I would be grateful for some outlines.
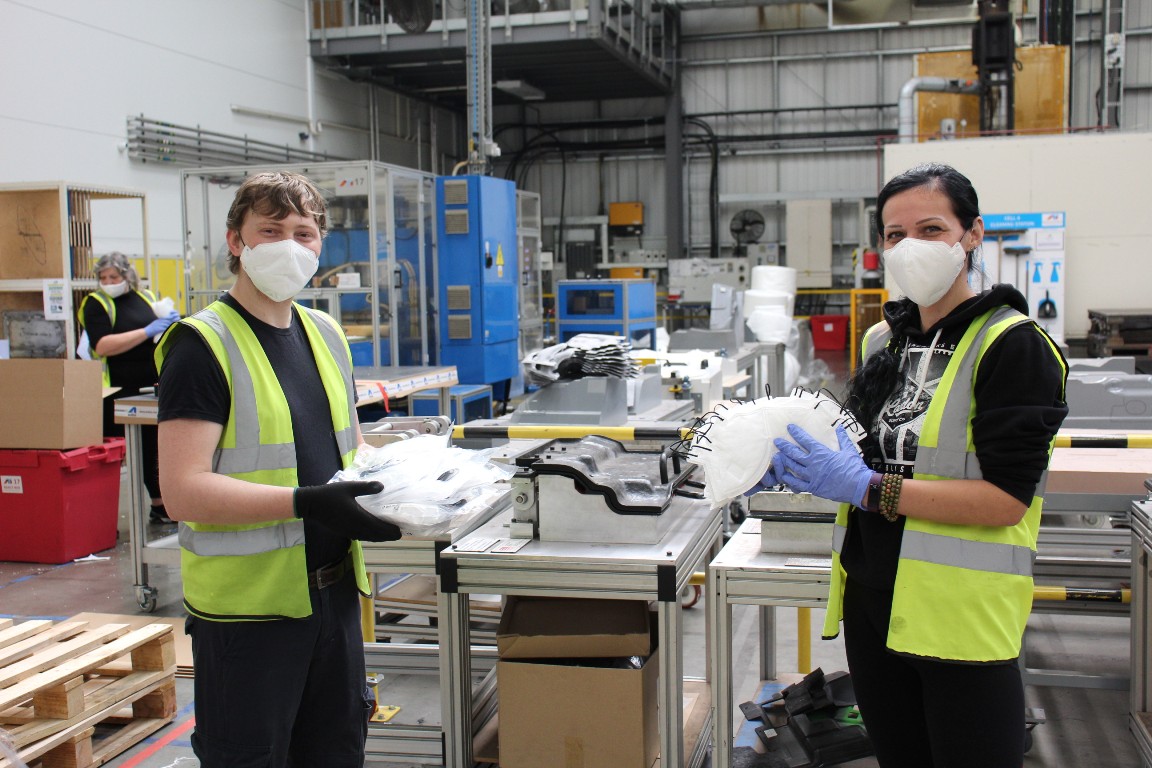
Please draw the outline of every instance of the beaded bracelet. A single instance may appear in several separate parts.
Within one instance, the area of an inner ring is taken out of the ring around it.
[[[903,479],[901,474],[885,474],[881,484],[879,512],[887,521],[892,522],[896,521],[900,515],[897,511]]]

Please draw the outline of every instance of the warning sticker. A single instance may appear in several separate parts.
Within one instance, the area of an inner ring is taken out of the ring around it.
[[[496,264],[501,267],[505,263],[501,244],[498,244],[496,259]]]
[[[22,476],[0,475],[0,493],[23,494]]]

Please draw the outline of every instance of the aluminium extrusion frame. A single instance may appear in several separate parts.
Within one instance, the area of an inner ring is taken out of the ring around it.
[[[732,604],[760,606],[760,679],[776,678],[774,607],[824,607],[827,603],[832,559],[809,555],[762,553],[759,518],[745,520],[708,569],[707,605],[712,633],[713,735],[713,768],[730,768],[732,738]],[[1132,642],[1133,654],[1133,712],[1142,712],[1149,721],[1145,727],[1134,713],[1129,727],[1136,734],[1138,726],[1148,747],[1146,765],[1152,766],[1152,711],[1152,688],[1137,690],[1152,663],[1147,633],[1137,640],[1137,632],[1149,633],[1139,612],[1144,603],[1152,604],[1152,580],[1148,573],[1149,554],[1152,550],[1152,502],[1134,502],[1132,518],[1133,542]],[[1108,689],[1124,689],[1126,679],[1075,672],[1027,668],[1024,664],[1024,644],[1021,648],[1021,671],[1024,685]],[[1067,557],[1041,553],[1036,558],[1037,576],[1084,578],[1086,572],[1108,576],[1122,575],[1120,563],[1112,564],[1100,558]],[[1053,606],[1046,612],[1107,612],[1115,615],[1120,609],[1090,605],[1085,608],[1069,604],[1063,611]],[[1056,546],[1067,540],[1042,528],[1040,546]],[[1089,533],[1088,546],[1097,538],[1106,542],[1117,539],[1100,531],[1068,531],[1070,535]],[[1143,540],[1143,574],[1137,564],[1135,551]],[[1138,651],[1148,653],[1144,659],[1137,658]]]
[[[713,688],[712,753],[712,768],[730,768],[733,736],[732,677],[732,604],[760,606],[760,677],[773,680],[776,676],[773,611],[776,606],[795,607],[823,607],[827,602],[831,565],[830,556],[826,565],[821,564],[822,558],[805,555],[761,553],[760,519],[746,519],[708,568],[706,601],[712,638],[711,675]]]
[[[464,552],[468,539],[442,552],[441,584],[449,623],[449,646],[441,646],[449,669],[449,697],[455,710],[452,728],[445,727],[446,766],[468,768],[474,765],[473,736],[485,722],[483,712],[473,712],[470,682],[472,675],[470,654],[465,653],[469,636],[468,615],[469,593],[648,600],[657,602],[659,675],[658,694],[661,764],[667,768],[690,768],[701,764],[707,750],[708,716],[691,754],[685,754],[683,726],[683,682],[682,609],[678,594],[687,584],[697,566],[716,553],[721,537],[721,510],[709,510],[706,504],[695,505],[684,511],[660,544],[597,544],[532,540],[516,553]],[[477,538],[507,538],[511,510],[496,517],[474,533]]]
[[[1143,767],[1152,766],[1152,681],[1148,672],[1152,667],[1152,630],[1149,626],[1149,618],[1152,607],[1152,509],[1152,496],[1149,500],[1133,501],[1130,512],[1132,543],[1131,660],[1132,684],[1130,690],[1129,725]]]
[[[134,579],[133,584],[136,600],[141,610],[150,613],[157,609],[158,591],[148,582],[148,566],[154,564],[180,568],[180,552],[176,533],[148,540],[148,497],[143,481],[143,470],[141,425],[157,425],[158,402],[155,395],[142,394],[116,399],[114,403],[114,422],[124,426],[130,500],[128,520],[130,551],[132,559]]]
[[[438,644],[365,642],[366,668],[368,672],[401,675],[423,674],[438,675],[440,679],[441,725],[393,723],[383,725],[369,722],[366,752],[368,762],[407,762],[436,765],[445,764],[445,733],[456,710],[454,704],[443,692],[450,673],[448,666],[451,656],[440,649],[448,647],[446,635],[449,627],[447,604],[441,582],[442,552],[509,506],[510,490],[493,502],[490,508],[466,523],[461,529],[437,537],[405,538],[392,542],[362,543],[366,567],[373,582],[377,573],[402,573],[435,576],[437,583]],[[470,646],[470,661],[475,670],[486,673],[496,665],[495,647]],[[488,714],[495,709],[495,684],[490,679],[473,694],[473,707]]]

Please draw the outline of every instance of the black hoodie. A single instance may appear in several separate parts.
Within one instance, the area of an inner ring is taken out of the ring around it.
[[[1065,370],[1044,333],[1033,323],[1021,323],[1000,336],[986,352],[977,371],[974,392],[976,410],[972,425],[973,439],[983,478],[1025,504],[1030,504],[1038,482],[1048,463],[1050,442],[1068,412],[1064,399]],[[888,302],[884,308],[885,319],[897,335],[903,329],[908,340],[901,354],[901,383],[884,405],[876,435],[883,455],[870,462],[877,471],[911,475],[922,419],[950,357],[973,319],[1004,304],[1027,314],[1027,300],[1011,285],[998,285],[964,302],[928,330],[920,331],[919,307],[907,299]],[[890,591],[894,583],[904,518],[893,524],[874,513],[855,511],[851,516],[841,562],[852,579],[877,590]]]

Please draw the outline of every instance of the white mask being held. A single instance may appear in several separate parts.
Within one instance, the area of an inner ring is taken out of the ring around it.
[[[100,284],[100,290],[110,297],[114,299],[124,295],[129,291],[130,285],[126,279],[118,283]]]
[[[246,273],[258,290],[274,301],[279,302],[290,299],[306,286],[318,268],[318,257],[313,251],[292,239],[259,244],[253,248],[245,245],[240,257]]]
[[[901,291],[919,306],[925,307],[934,305],[946,294],[965,265],[966,254],[960,242],[950,246],[943,242],[904,238],[892,248],[883,252],[884,269],[894,279]]]

